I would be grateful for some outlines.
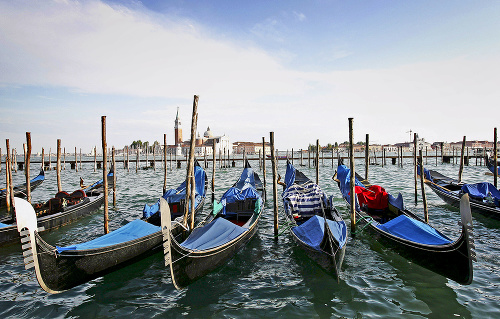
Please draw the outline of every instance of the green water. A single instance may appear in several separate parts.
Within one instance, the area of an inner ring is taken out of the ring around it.
[[[38,285],[33,269],[24,270],[20,243],[0,248],[0,318],[38,318],[42,317],[97,318],[133,317],[138,318],[242,318],[482,318],[499,317],[500,303],[499,252],[500,222],[473,213],[477,260],[474,264],[474,280],[470,286],[462,286],[406,260],[372,239],[366,232],[353,239],[349,237],[339,282],[324,272],[296,247],[286,231],[279,239],[274,238],[271,164],[267,161],[267,200],[256,236],[227,264],[182,291],[175,290],[159,253],[111,274],[57,295],[46,294]],[[156,202],[163,186],[163,172],[158,161],[156,170],[124,170],[121,163],[117,164],[117,207],[113,208],[110,200],[110,229],[113,230],[141,216],[144,204]],[[370,166],[370,180],[384,187],[391,193],[402,192],[408,208],[422,216],[422,202],[415,205],[412,161],[407,159],[403,168],[393,165],[383,166]],[[103,234],[102,209],[89,216],[43,236],[50,244],[65,245],[86,241]],[[430,189],[426,188],[431,224],[453,239],[459,235],[459,212],[439,199]],[[93,172],[93,164],[85,164],[79,172],[69,169],[62,170],[63,189],[70,191],[78,188],[80,176],[88,183],[102,178],[102,171]],[[326,159],[324,165],[320,164],[320,187],[336,198],[335,202],[349,225],[349,216],[338,189],[331,178],[335,170]],[[232,185],[241,172],[241,161],[236,168],[216,169],[216,199]],[[32,193],[34,201],[40,201],[54,195],[57,190],[55,171],[47,171],[45,183]],[[484,166],[469,166],[464,169],[463,180],[468,182],[493,181]],[[457,176],[459,167],[452,164],[436,164],[429,159],[429,167],[449,176]],[[168,171],[168,187],[177,187],[185,176],[185,167]],[[314,180],[315,168],[298,167],[308,176]],[[23,172],[16,172],[14,177],[16,184],[24,180]],[[285,162],[280,160],[278,171],[284,177]],[[205,214],[211,209],[210,195],[205,203]],[[252,166],[262,176],[257,160],[251,162]],[[357,169],[364,174],[364,166],[361,160],[357,164]],[[4,184],[5,170],[1,171],[0,185]],[[35,176],[39,171],[33,167],[30,175]],[[206,171],[211,181],[211,165]]]

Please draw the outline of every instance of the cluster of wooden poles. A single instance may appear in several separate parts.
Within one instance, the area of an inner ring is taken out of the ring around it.
[[[186,180],[186,191],[184,219],[183,223],[187,226],[189,213],[189,207],[195,207],[195,181],[194,172],[195,134],[197,126],[198,113],[197,111],[199,98],[196,94],[194,97],[191,127],[191,135]],[[106,116],[101,116],[102,130],[103,174],[104,200],[104,232],[109,233],[108,198],[107,162],[106,121]],[[270,142],[273,184],[274,233],[278,235],[278,179],[276,150],[274,146],[274,132],[270,132]],[[7,195],[8,210],[14,209],[14,195],[12,182],[12,170],[13,162],[9,155],[11,151],[8,138],[6,142],[7,150],[6,167]],[[353,129],[353,118],[349,118],[349,158],[351,174],[350,179],[350,193],[355,194],[354,186],[355,170]],[[27,200],[31,201],[30,186],[30,179],[31,133],[27,131],[26,136],[27,141],[25,149],[25,170],[27,189]],[[417,136],[415,132],[413,152],[414,162],[415,201],[417,202],[418,193],[417,170],[417,164],[423,172],[423,152],[419,149],[419,158],[417,162]],[[61,163],[61,140],[57,139],[57,179],[58,191],[62,190],[60,177]],[[213,203],[215,194],[215,173],[216,161],[215,142],[213,146],[211,193]],[[351,234],[355,233],[356,222],[355,209],[355,196],[350,196]],[[164,174],[163,193],[166,193],[167,167],[167,151],[166,134],[164,134],[164,151],[163,158]],[[422,173],[420,179],[425,221],[428,222],[428,213],[424,185],[423,173]],[[316,170],[316,184],[319,184],[319,140],[316,140],[316,149],[314,163]],[[461,181],[463,171],[466,137],[463,138],[459,174],[458,180]],[[264,194],[266,201],[266,176],[265,155],[261,157],[259,152],[259,164],[262,162]],[[365,179],[368,180],[369,166],[369,148],[365,147]],[[494,163],[497,163],[497,129],[494,128]],[[116,174],[113,172],[113,205],[116,206]],[[112,164],[115,168],[115,150],[113,146],[112,153]],[[194,211],[189,221],[192,229],[194,226]],[[494,178],[495,187],[497,187],[497,173],[495,169]],[[266,145],[265,138],[261,137],[264,151]],[[366,133],[366,145],[369,145],[369,135]],[[127,168],[128,166],[128,151],[127,153]],[[332,153],[332,166],[333,164],[333,151]],[[76,147],[75,149],[75,161],[76,159]],[[93,153],[96,154],[96,148]]]

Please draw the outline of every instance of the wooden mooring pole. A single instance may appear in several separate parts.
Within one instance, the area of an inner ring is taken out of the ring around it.
[[[494,172],[493,171],[494,179],[494,184],[495,188],[498,188],[497,182],[498,176],[498,169],[497,162],[498,164],[497,145],[497,129],[495,126],[494,131],[494,137],[493,154]]]
[[[414,169],[414,177],[415,195],[415,202],[416,204],[418,200],[417,181],[417,133],[414,133],[413,149]]]
[[[424,210],[424,215],[425,221],[427,224],[429,223],[428,210],[427,206],[425,190],[424,185],[424,170],[423,161],[422,150],[419,150],[420,171],[420,178],[421,186],[422,198]]]
[[[26,150],[25,168],[26,186],[26,194],[27,200],[30,204],[31,202],[31,197],[30,176],[30,159],[32,150],[31,139],[31,134],[30,132],[26,132],[27,147]]]
[[[356,225],[355,204],[356,203],[355,196],[355,167],[353,133],[353,118],[348,118],[349,124],[349,133],[350,167],[350,204],[351,226],[351,235],[354,236],[355,234]]]
[[[101,116],[102,136],[102,141],[103,161],[102,165],[103,169],[103,181],[104,203],[104,232],[105,234],[109,233],[109,227],[108,222],[109,224],[108,205],[108,191],[107,168],[107,153],[106,130],[106,116]],[[76,146],[75,148],[75,155],[76,153]]]
[[[215,180],[216,164],[217,166],[216,159],[216,152],[215,139],[212,146],[212,157],[213,155],[212,162],[212,183],[211,187],[212,199],[212,203],[214,202],[215,198]]]
[[[61,192],[62,190],[61,175],[60,177],[61,167],[61,139],[57,139],[57,157],[56,168],[57,182],[58,192]]]
[[[365,149],[365,180],[368,180],[369,168],[369,134],[366,134]]]
[[[277,167],[275,150],[274,137],[274,132],[270,132],[270,137],[271,155],[271,159],[273,175],[273,202],[274,224],[274,235],[277,236],[278,234],[278,204],[277,199],[278,201],[277,178]]]
[[[266,164],[265,166],[266,160],[265,141],[265,137],[262,137],[263,152],[262,163],[263,178],[264,196],[264,200],[267,201],[266,181]]]
[[[115,148],[113,145],[112,150],[112,161],[113,175],[113,207],[116,207],[116,169],[115,152]]]
[[[164,134],[164,155],[164,174],[163,189],[163,193],[161,194],[165,194],[166,190],[167,176],[167,136],[168,135]]]
[[[316,181],[316,185],[319,185],[319,139],[317,139],[316,142],[316,152],[315,161]]]
[[[464,163],[465,148],[466,140],[466,136],[463,137],[461,152],[460,163],[459,171],[458,182],[461,182],[462,178]]]

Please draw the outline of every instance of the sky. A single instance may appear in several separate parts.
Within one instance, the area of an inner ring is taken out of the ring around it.
[[[107,146],[123,147],[135,141],[163,142],[163,134],[167,134],[167,143],[172,144],[174,139],[174,121],[178,107],[185,139],[189,139],[193,96],[199,95],[197,132],[201,135],[209,126],[214,135],[228,135],[231,141],[269,141],[270,132],[274,132],[276,147],[281,150],[305,148],[319,139],[321,145],[348,141],[348,118],[354,118],[354,140],[363,142],[369,133],[371,143],[385,144],[409,141],[411,130],[429,142],[472,140],[493,140],[493,130],[500,125],[500,1],[405,1],[325,0],[227,1],[77,0],[18,1],[0,0],[0,139],[10,139],[11,146],[21,149],[26,140],[26,132],[31,132],[33,152],[56,147],[58,138],[67,149],[81,148],[84,153],[101,146],[101,116],[106,116]]]

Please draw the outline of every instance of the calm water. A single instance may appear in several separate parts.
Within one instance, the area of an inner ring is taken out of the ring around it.
[[[111,318],[130,315],[140,318],[214,317],[287,318],[484,318],[500,316],[499,257],[500,222],[473,214],[476,249],[478,262],[474,263],[474,280],[470,286],[462,286],[410,262],[371,239],[367,233],[349,239],[339,282],[324,272],[295,247],[287,232],[276,240],[273,235],[272,192],[271,162],[267,162],[268,201],[256,235],[249,244],[224,266],[181,291],[175,290],[160,253],[111,274],[57,295],[46,294],[38,285],[33,269],[24,270],[20,243],[0,248],[0,318],[62,317],[75,318]],[[117,208],[110,207],[111,231],[142,215],[142,208],[145,203],[154,203],[160,195],[163,184],[162,164],[157,162],[157,170],[126,171],[119,162],[117,172]],[[370,180],[383,186],[391,193],[403,192],[407,208],[422,215],[422,201],[415,206],[413,191],[413,169],[407,159],[403,168],[395,166],[370,166]],[[49,243],[63,245],[89,240],[102,234],[102,209],[90,216],[43,236]],[[426,188],[431,223],[452,238],[458,237],[459,211],[444,204],[430,189]],[[101,178],[102,172],[93,172],[93,164],[85,164],[78,173],[68,168],[62,172],[63,189],[71,191],[78,187],[80,175],[87,184]],[[337,205],[349,224],[348,212],[332,179],[334,170],[329,159],[322,165],[320,160],[320,184],[326,192],[335,196]],[[220,197],[226,188],[232,185],[242,170],[240,161],[236,167],[216,171],[216,198]],[[34,201],[40,201],[54,195],[57,189],[55,171],[47,171],[45,182],[33,194]],[[469,182],[492,181],[484,166],[469,166],[464,169],[463,180]],[[428,167],[450,176],[457,176],[459,167],[452,164],[435,165],[434,159],[429,159]],[[185,176],[185,167],[168,171],[168,187],[176,187]],[[300,169],[313,180],[315,170],[306,166]],[[24,180],[23,171],[14,174],[16,184]],[[280,160],[278,172],[284,177],[285,163]],[[361,160],[357,163],[357,169],[364,174],[364,166]],[[262,175],[257,161],[252,161],[253,168]],[[204,211],[212,209],[208,195]],[[5,170],[1,171],[0,183],[4,186]],[[32,177],[38,173],[37,169],[31,169]],[[211,180],[211,166],[207,174]]]

